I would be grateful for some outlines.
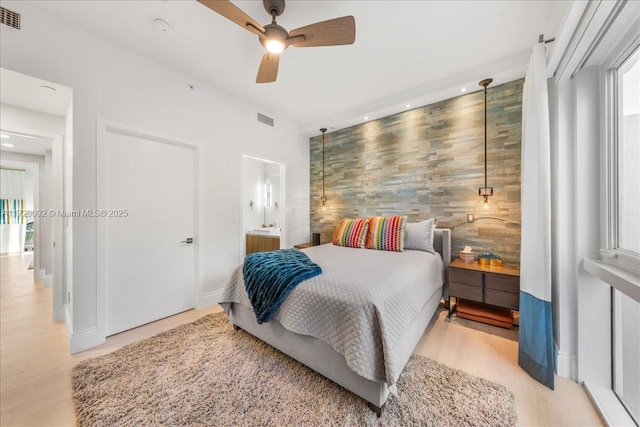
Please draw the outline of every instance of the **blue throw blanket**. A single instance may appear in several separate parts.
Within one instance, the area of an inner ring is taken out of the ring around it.
[[[243,267],[243,272],[245,287],[250,301],[259,324],[270,321],[291,291],[300,283],[305,280],[319,275],[322,271],[320,266],[312,262],[307,255],[296,249],[285,249],[275,251],[254,253],[246,256]]]

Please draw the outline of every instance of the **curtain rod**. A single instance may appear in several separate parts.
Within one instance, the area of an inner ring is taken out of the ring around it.
[[[26,169],[15,168],[0,166],[0,170],[16,171],[21,172],[26,172]]]
[[[545,40],[544,38],[544,34],[540,34],[538,39],[538,43],[542,43],[544,42],[546,44],[555,41],[555,38],[553,38]]]

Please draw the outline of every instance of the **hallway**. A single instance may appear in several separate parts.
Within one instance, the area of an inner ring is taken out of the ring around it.
[[[69,357],[67,341],[63,323],[52,323],[52,287],[44,287],[41,280],[33,281],[33,270],[28,270],[24,259],[20,254],[0,257],[1,284],[0,297],[1,302],[0,329],[1,352],[0,357],[0,425],[19,425],[24,423],[68,425],[73,423],[72,414],[70,371],[75,361]]]

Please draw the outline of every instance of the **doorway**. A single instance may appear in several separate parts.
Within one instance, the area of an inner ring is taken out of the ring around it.
[[[34,277],[53,287],[53,322],[71,320],[71,315],[65,316],[65,306],[71,312],[68,295],[72,295],[71,274],[66,274],[65,267],[70,271],[72,267],[71,240],[72,225],[57,214],[72,207],[72,192],[71,171],[73,165],[72,154],[72,89],[67,87],[6,69],[0,67],[0,110],[3,138],[3,162],[10,159],[28,164],[38,164],[40,176],[40,193],[47,198],[47,209],[52,209],[55,214],[29,218],[33,224],[34,248]],[[45,207],[43,203],[39,203],[40,210]]]
[[[243,159],[243,195],[242,199],[243,207],[243,255],[246,254],[245,235],[268,236],[274,238],[279,238],[278,248],[281,247],[286,231],[284,226],[285,222],[284,213],[285,209],[284,164],[273,161],[245,155]]]

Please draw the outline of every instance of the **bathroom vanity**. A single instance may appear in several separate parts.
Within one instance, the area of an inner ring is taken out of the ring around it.
[[[280,249],[280,237],[279,230],[271,230],[267,229],[264,231],[255,230],[246,232],[246,255],[257,252],[266,252]]]

